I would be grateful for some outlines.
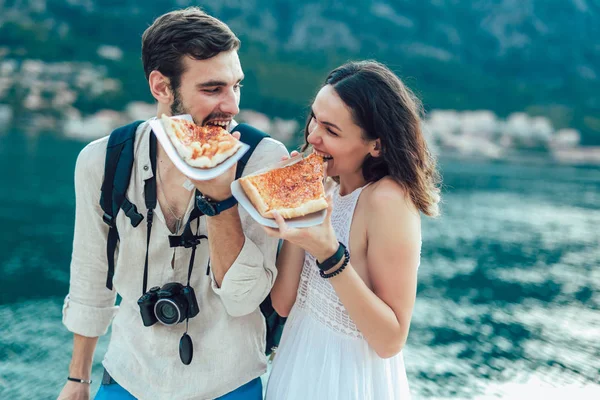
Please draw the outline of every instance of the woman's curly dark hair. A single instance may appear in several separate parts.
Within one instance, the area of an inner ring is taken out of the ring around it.
[[[381,152],[379,157],[366,156],[362,168],[363,176],[368,183],[376,181],[388,175],[399,183],[410,195],[411,199],[418,209],[426,215],[433,217],[439,215],[440,189],[440,176],[437,170],[435,159],[430,153],[421,129],[422,103],[391,70],[382,64],[374,61],[348,62],[334,70],[326,78],[325,84],[333,87],[337,94],[351,111],[354,122],[363,130],[365,140],[369,141],[379,139],[381,143]],[[309,118],[305,128],[305,149],[307,145]]]

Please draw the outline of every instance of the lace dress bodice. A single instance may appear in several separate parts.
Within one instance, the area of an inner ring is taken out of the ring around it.
[[[320,277],[315,257],[307,252],[305,258],[300,280],[295,307],[303,308],[319,321],[339,333],[358,338],[363,338],[361,334],[347,312],[329,281]],[[339,241],[346,246],[350,253],[349,239],[351,225],[355,209],[360,195],[365,186],[357,189],[345,196],[339,195],[339,185],[334,188],[333,197],[332,225]]]

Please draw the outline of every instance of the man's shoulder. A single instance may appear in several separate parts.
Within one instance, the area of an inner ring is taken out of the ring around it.
[[[106,150],[109,136],[107,136],[100,138],[89,143],[81,150],[77,159],[76,168],[88,171],[92,171],[96,169],[101,172],[104,166],[104,162],[106,155]]]
[[[77,168],[85,170],[89,172],[97,171],[103,174],[109,138],[112,132],[111,132],[105,136],[95,140],[89,143],[81,150],[77,159]],[[137,127],[136,131],[135,148],[139,147],[141,138],[146,131],[148,125],[148,121],[144,121]]]

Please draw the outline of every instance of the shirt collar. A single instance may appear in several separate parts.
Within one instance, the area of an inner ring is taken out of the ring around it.
[[[137,162],[137,174],[140,178],[141,182],[140,181],[142,192],[144,187],[144,181],[153,177],[154,176],[152,171],[149,151],[150,147],[149,144],[152,133],[150,125],[147,120],[139,126],[136,133],[136,147],[137,151],[135,155]]]

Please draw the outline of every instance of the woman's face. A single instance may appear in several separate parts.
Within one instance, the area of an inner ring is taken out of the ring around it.
[[[364,141],[362,129],[354,123],[350,110],[338,95],[332,85],[326,85],[318,93],[312,107],[312,117],[309,123],[307,141],[313,147],[313,151],[324,156],[328,163],[327,176],[341,176],[358,174],[362,175],[362,164],[367,154],[376,155],[375,145],[376,141]]]

